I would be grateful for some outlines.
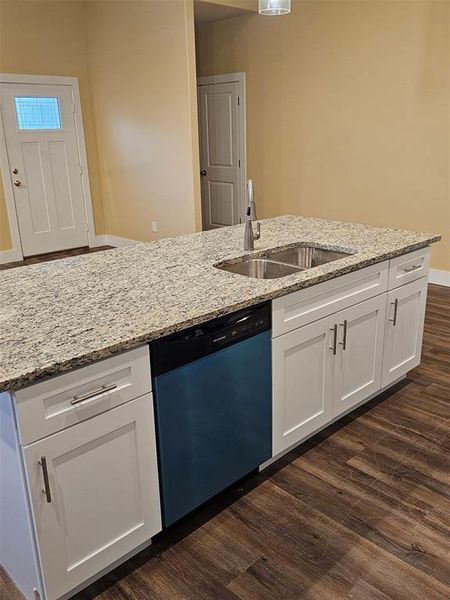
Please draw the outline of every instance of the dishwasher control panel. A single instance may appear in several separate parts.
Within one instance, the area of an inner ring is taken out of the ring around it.
[[[271,329],[271,312],[270,301],[262,304],[220,317],[207,322],[173,334],[155,341],[150,344],[152,374],[154,377],[175,368],[180,367],[201,357],[232,345],[263,332]]]
[[[249,319],[246,322],[244,318],[242,323],[238,323],[227,330],[223,331],[211,336],[211,346],[213,348],[226,346],[235,341],[243,339],[251,335],[270,329],[270,319],[266,317],[262,317],[255,320]]]

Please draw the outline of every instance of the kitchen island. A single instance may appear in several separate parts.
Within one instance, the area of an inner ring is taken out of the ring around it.
[[[262,335],[266,336],[265,389],[269,409],[266,446],[272,461],[401,379],[420,359],[431,244],[441,236],[299,217],[286,216],[262,221],[262,234],[251,257],[261,257],[276,249],[310,246],[344,253],[330,262],[275,279],[258,279],[223,270],[224,263],[242,260],[243,225],[0,272],[0,452],[1,562],[28,600],[57,600],[68,597],[145,546],[162,527],[160,495],[161,475],[161,444],[157,449],[153,396],[158,397],[155,365],[150,362],[148,342],[187,330],[195,336],[197,326],[260,304],[268,314]],[[242,424],[238,405],[234,430],[252,430],[252,412]],[[244,314],[228,332],[248,338]],[[166,421],[172,436],[170,409]],[[250,369],[258,374],[258,364]]]
[[[372,227],[356,224],[293,216],[284,216],[262,221],[261,239],[256,243],[254,255],[262,254],[266,250],[301,243],[354,253],[337,261],[277,279],[259,280],[219,270],[214,265],[223,261],[243,256],[243,225],[236,226],[81,256],[8,270],[0,273],[0,391],[14,390],[42,379],[137,346],[157,338],[224,314],[296,291],[430,245],[441,239],[438,235]]]

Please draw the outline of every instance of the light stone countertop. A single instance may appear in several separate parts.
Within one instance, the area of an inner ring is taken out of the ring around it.
[[[245,307],[295,291],[429,245],[439,240],[440,235],[371,227],[356,224],[290,216],[285,216],[261,221],[261,239],[255,243],[255,254],[268,249],[300,242],[316,244],[332,249],[356,252],[342,259],[278,279],[260,280],[215,269],[214,263],[247,255],[243,250],[243,225],[130,246],[44,263],[0,271],[0,391],[14,390],[42,379],[140,345],[151,340]]]

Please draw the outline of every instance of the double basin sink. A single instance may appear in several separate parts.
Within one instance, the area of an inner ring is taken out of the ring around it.
[[[328,263],[345,257],[351,254],[350,252],[335,251],[313,246],[303,245],[299,245],[290,248],[269,250],[262,256],[258,257],[247,257],[238,261],[234,260],[228,261],[215,266],[219,269],[224,270],[229,272],[260,279],[270,279],[279,278]]]

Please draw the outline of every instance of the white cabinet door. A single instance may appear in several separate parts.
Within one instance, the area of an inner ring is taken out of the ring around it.
[[[272,343],[273,363],[273,455],[276,455],[290,446],[300,441],[313,432],[327,423],[332,417],[333,350],[329,348],[333,346],[335,317],[331,316],[320,320],[274,339]]]
[[[388,293],[382,381],[383,387],[393,382],[420,363],[428,279],[426,276],[418,280],[395,289]]]
[[[382,294],[338,313],[335,317],[338,324],[338,350],[336,358],[337,364],[335,372],[335,392],[333,400],[333,417],[337,416],[376,392],[381,388],[381,378],[384,328],[386,309],[386,295]]]
[[[28,446],[24,450],[38,544],[42,563],[43,576],[48,600],[55,600],[148,540],[161,529],[160,507],[152,395],[148,394]],[[46,484],[45,468],[49,476]]]

